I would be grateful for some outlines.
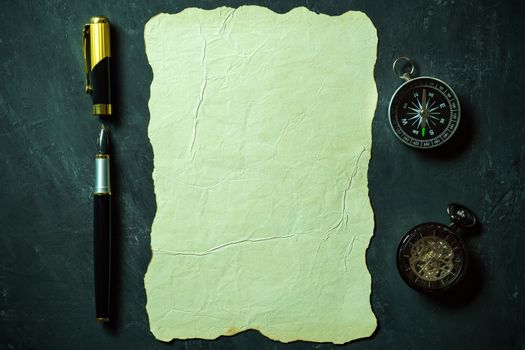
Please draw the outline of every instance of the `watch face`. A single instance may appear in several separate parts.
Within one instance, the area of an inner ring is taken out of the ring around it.
[[[410,80],[400,86],[393,96],[389,108],[389,118],[392,129],[397,137],[407,145],[417,148],[433,148],[441,145],[450,139],[457,129],[460,121],[460,107],[458,99],[453,90],[445,83],[438,79],[430,77],[419,77]]]
[[[405,282],[414,289],[427,292],[440,292],[450,288],[460,280],[465,270],[466,264],[466,253],[463,242],[460,237],[455,234],[447,227],[441,224],[435,223],[426,223],[415,227],[406,234],[400,244],[398,249],[397,262],[399,271]]]

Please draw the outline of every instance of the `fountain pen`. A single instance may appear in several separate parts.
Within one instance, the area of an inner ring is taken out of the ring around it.
[[[94,245],[94,277],[96,320],[103,322],[109,322],[110,288],[111,252],[111,196],[110,173],[109,138],[107,129],[102,124],[97,143],[98,150],[95,159],[95,173],[94,202],[94,235],[93,239]]]

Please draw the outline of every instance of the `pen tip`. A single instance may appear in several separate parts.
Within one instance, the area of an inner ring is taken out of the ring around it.
[[[109,140],[108,133],[109,133],[105,126],[101,123],[101,128],[99,136],[97,139],[98,153],[101,154],[109,154]]]

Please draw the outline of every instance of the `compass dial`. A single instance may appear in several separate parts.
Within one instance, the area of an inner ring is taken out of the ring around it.
[[[461,278],[465,270],[466,260],[466,253],[462,240],[445,226],[441,224],[433,223],[428,223],[417,226],[407,233],[399,246],[397,260],[399,271],[405,281],[412,287],[418,290],[430,292],[439,292],[447,289],[452,285],[457,283]]]
[[[391,127],[398,138],[407,145],[417,148],[431,148],[439,146],[448,141],[458,128],[460,117],[460,107],[458,99],[453,90],[445,83],[438,79],[430,77],[420,77],[409,80],[399,87],[392,97],[389,108],[389,118]]]

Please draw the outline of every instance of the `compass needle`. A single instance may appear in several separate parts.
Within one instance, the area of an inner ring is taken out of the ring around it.
[[[422,104],[421,114],[422,118],[422,137],[425,137],[425,133],[427,124],[427,117],[428,113],[427,108],[427,93],[426,89],[423,89]]]

